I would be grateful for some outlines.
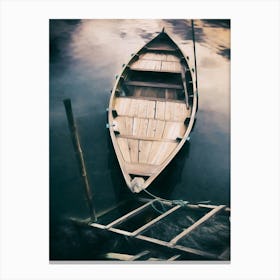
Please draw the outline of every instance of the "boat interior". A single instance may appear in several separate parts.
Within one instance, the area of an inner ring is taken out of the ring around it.
[[[192,109],[193,90],[191,73],[188,64],[183,55],[176,45],[166,33],[160,33],[157,37],[139,51],[131,60],[124,70],[114,93],[114,97],[112,107],[113,123],[113,127],[116,138],[124,163],[125,169],[132,179],[137,176],[141,176],[145,179],[154,174],[157,170],[177,147],[185,135],[190,118]]]

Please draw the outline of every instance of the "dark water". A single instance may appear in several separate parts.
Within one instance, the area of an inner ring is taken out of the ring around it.
[[[190,20],[50,20],[50,259],[101,259],[102,252],[113,248],[120,240],[105,239],[101,246],[97,235],[87,228],[80,228],[69,222],[69,217],[88,218],[88,212],[84,198],[83,187],[68,128],[63,102],[64,98],[71,98],[74,114],[77,122],[90,182],[93,188],[95,205],[98,213],[129,197],[129,192],[126,187],[113,150],[106,127],[106,110],[110,96],[110,91],[114,84],[116,75],[121,72],[122,64],[128,61],[131,53],[135,52],[157,34],[163,26],[190,59],[190,66],[194,66],[192,45],[191,24]],[[210,200],[212,204],[223,204],[230,205],[230,24],[228,20],[197,20],[195,23],[199,95],[199,106],[196,125],[191,135],[191,143],[184,146],[177,157],[153,185],[148,190],[169,199],[184,199],[192,202]],[[215,248],[216,241],[207,237],[203,242],[209,247]],[[228,243],[229,228],[219,229],[225,235],[224,240]],[[206,236],[219,224],[204,229]],[[168,240],[169,231],[165,235]],[[198,249],[202,245],[197,243]]]

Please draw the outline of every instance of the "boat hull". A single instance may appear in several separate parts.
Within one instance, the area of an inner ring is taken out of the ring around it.
[[[166,32],[162,32],[137,52],[124,67],[121,75],[117,79],[111,95],[108,113],[109,128],[113,146],[128,188],[134,193],[138,193],[147,188],[175,156],[189,138],[190,133],[193,127],[197,108],[197,95],[194,89],[192,72],[185,57],[182,52]]]

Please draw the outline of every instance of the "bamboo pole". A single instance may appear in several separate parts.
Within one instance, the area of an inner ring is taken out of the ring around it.
[[[197,69],[196,54],[195,39],[194,24],[194,20],[191,20],[192,28],[192,33],[193,45],[194,53],[195,69],[195,76],[196,80],[195,78],[196,93],[198,94],[198,89],[197,74]]]
[[[63,102],[65,107],[68,123],[69,128],[71,133],[72,140],[75,152],[77,156],[79,162],[81,174],[84,183],[85,195],[86,201],[89,209],[90,215],[92,221],[96,221],[97,220],[93,203],[92,198],[92,194],[87,175],[85,162],[84,160],[83,153],[81,147],[78,133],[76,124],[74,119],[72,110],[71,99],[64,99]]]

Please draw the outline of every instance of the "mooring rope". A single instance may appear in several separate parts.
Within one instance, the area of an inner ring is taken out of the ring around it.
[[[166,209],[165,206],[163,202],[169,203],[172,205],[179,205],[182,207],[186,206],[188,204],[206,204],[211,202],[210,200],[206,201],[191,202],[184,200],[180,199],[180,200],[175,199],[173,200],[166,199],[155,195],[145,189],[143,191],[147,194],[155,199],[159,202],[161,206],[164,211],[164,212],[162,212],[153,205],[153,202],[151,205],[155,211],[160,212],[158,213],[163,213],[167,210]]]

